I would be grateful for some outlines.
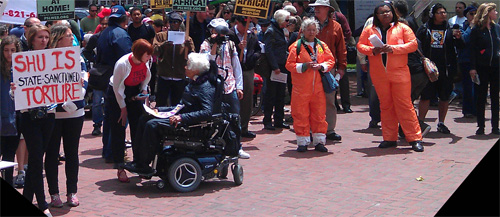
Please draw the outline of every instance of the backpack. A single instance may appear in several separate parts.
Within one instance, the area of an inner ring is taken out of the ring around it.
[[[297,40],[296,52],[297,58],[298,56],[299,55],[302,44],[302,42],[303,38],[301,38]],[[323,45],[319,39],[315,38],[315,42],[320,45],[323,50],[324,50],[324,46]]]

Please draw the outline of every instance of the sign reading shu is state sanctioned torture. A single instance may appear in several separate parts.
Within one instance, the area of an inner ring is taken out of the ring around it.
[[[49,49],[16,53],[13,54],[13,81],[16,85],[16,90],[14,91],[15,99],[15,106],[16,110],[20,110],[69,101],[78,101],[84,98],[81,81],[81,75],[80,52],[79,47],[68,47],[64,48]]]
[[[173,0],[172,7],[173,10],[176,11],[185,11],[202,12],[206,11],[206,0]]]
[[[262,18],[263,19],[267,19],[267,16],[271,1],[272,0],[236,0],[234,14],[237,15],[245,16]]]
[[[150,3],[152,9],[157,9],[172,8],[172,1],[174,0],[151,0]]]
[[[37,0],[37,6],[38,18],[42,21],[61,20],[70,19],[74,19],[75,4],[75,0]]]

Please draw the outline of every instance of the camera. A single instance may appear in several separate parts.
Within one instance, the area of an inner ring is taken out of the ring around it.
[[[209,42],[212,44],[218,43],[216,44],[220,45],[224,43],[229,40],[229,37],[228,36],[218,35],[214,38],[210,38]]]
[[[43,108],[42,106],[42,108],[38,108],[30,109],[28,111],[31,119],[33,120],[37,120],[42,119],[46,117],[47,117],[47,108]]]

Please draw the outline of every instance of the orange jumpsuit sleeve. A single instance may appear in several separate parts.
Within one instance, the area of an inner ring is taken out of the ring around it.
[[[402,25],[398,24],[399,28],[402,30],[403,34],[403,40],[404,44],[392,45],[393,53],[394,54],[406,54],[410,53],[415,52],[418,47],[418,43],[414,34],[412,30],[406,25]]]
[[[297,40],[296,42],[289,46],[289,53],[285,67],[286,67],[286,69],[292,73],[298,73],[296,68],[297,64],[297,52],[296,54],[297,46]]]
[[[370,26],[369,26],[363,30],[360,36],[357,46],[357,48],[359,52],[368,56],[374,56],[373,51],[374,46],[369,42],[369,36],[373,33],[371,24]]]

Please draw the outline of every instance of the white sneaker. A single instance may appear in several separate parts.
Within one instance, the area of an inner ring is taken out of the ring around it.
[[[239,158],[244,159],[249,159],[250,157],[250,155],[241,149],[239,151]]]

